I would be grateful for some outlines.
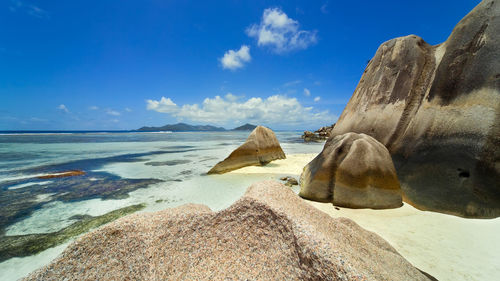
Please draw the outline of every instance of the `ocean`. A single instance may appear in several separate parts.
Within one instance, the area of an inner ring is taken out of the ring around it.
[[[251,183],[265,179],[275,179],[279,176],[266,174],[240,174],[206,175],[207,171],[245,141],[250,132],[222,132],[38,132],[0,132],[0,280],[15,280],[48,263],[60,253],[76,237],[94,227],[123,215],[138,211],[143,212],[155,211],[190,203],[205,204],[213,210],[224,209],[240,198]],[[301,132],[275,132],[286,154],[319,153],[324,146],[320,143],[303,143],[300,138]],[[84,171],[84,175],[49,178],[45,176],[72,170]]]

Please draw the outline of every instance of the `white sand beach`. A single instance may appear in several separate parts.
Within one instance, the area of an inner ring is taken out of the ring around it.
[[[335,208],[332,204],[307,201],[313,206],[334,217],[346,217],[352,219],[361,226],[378,234],[390,243],[402,255],[415,266],[441,280],[500,280],[500,229],[500,218],[494,219],[467,219],[444,214],[419,210],[406,203],[402,208],[383,210],[361,209]],[[259,167],[247,167],[231,172],[237,174],[275,174],[277,177],[281,175],[293,175],[298,179],[304,166],[316,156],[316,154],[294,154],[287,155],[287,159],[274,161],[267,166]]]

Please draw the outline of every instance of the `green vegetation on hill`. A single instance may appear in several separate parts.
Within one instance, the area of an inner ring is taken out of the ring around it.
[[[237,127],[231,130],[234,131],[251,131],[253,130],[258,126],[254,125],[247,123],[247,124]]]

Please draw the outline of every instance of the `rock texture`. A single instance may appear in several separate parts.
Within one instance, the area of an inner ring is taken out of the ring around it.
[[[304,168],[300,181],[301,189],[299,195],[304,198],[322,202],[331,202],[335,205],[352,208],[372,208],[376,209],[387,208],[394,208],[402,206],[401,189],[391,157],[387,149],[380,142],[365,134],[348,133],[328,139],[321,153],[308,164]]]
[[[291,190],[276,182],[267,181],[253,184],[241,199],[225,210],[215,213],[203,205],[187,205],[154,213],[135,214],[120,219],[83,236],[71,245],[52,263],[28,276],[25,280],[429,280],[427,276],[414,267],[379,236],[363,229],[351,220],[344,218],[333,218],[300,200]]]
[[[329,126],[325,126],[313,132],[309,131],[304,131],[303,135],[300,137],[306,142],[319,142],[323,141],[327,139],[331,136],[331,133],[335,125],[334,123],[333,125]]]
[[[247,166],[264,165],[274,160],[286,158],[277,138],[272,130],[262,126],[257,126],[251,133],[244,144],[243,144],[235,150],[224,160],[216,164],[207,174],[217,174],[224,173]]]
[[[387,41],[381,45],[367,67],[352,97],[343,112],[332,132],[333,137],[349,132],[365,133],[375,138],[387,147],[392,155],[402,187],[405,200],[418,208],[469,217],[500,217],[500,35],[500,1],[484,0],[456,25],[448,40],[437,46],[428,45],[422,38],[412,35]]]

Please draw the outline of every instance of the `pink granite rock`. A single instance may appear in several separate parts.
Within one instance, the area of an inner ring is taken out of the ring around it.
[[[207,206],[190,204],[158,212],[129,215],[83,236],[73,243],[52,263],[28,276],[25,280],[319,280],[430,280],[401,256],[389,244],[376,234],[365,230],[349,219],[343,218],[333,218],[306,203],[287,187],[275,181],[264,181],[253,184],[242,198],[228,208],[219,212],[212,212]]]

